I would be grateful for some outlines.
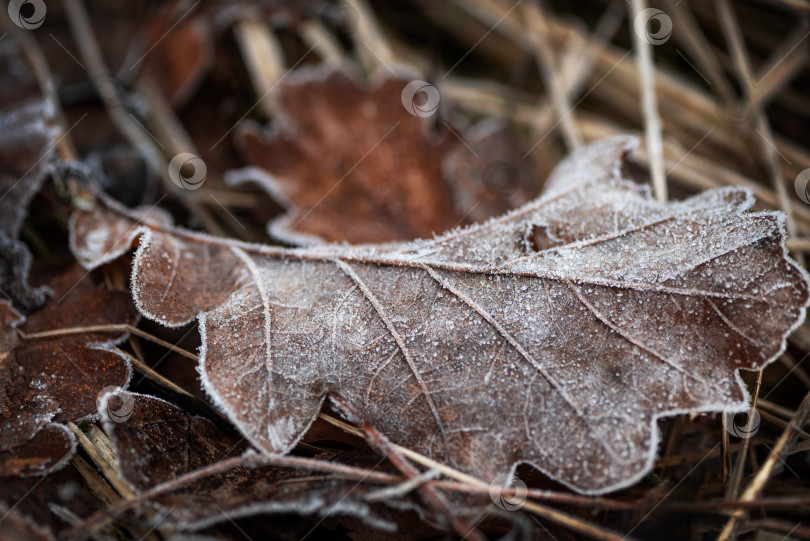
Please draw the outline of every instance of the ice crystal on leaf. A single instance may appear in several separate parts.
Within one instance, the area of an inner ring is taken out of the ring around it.
[[[662,204],[651,198],[648,189],[622,177],[622,157],[636,145],[635,138],[619,137],[594,143],[575,152],[555,170],[542,197],[504,216],[432,239],[399,244],[353,246],[331,245],[292,250],[213,238],[138,219],[112,202],[99,203],[92,212],[78,212],[71,223],[74,252],[88,269],[123,253],[139,238],[132,283],[134,298],[142,314],[170,327],[198,318],[203,340],[199,370],[209,396],[255,446],[269,453],[287,453],[310,426],[327,394],[335,394],[394,442],[488,480],[526,461],[579,492],[602,493],[629,485],[651,469],[658,437],[656,419],[684,412],[737,411],[749,401],[737,369],[761,369],[785,348],[785,336],[802,321],[808,300],[808,275],[786,256],[782,213],[749,211],[754,199],[747,190],[730,188],[709,191],[682,202]]]

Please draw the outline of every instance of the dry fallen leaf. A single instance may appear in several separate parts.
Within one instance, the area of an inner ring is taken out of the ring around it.
[[[8,417],[11,413],[7,391],[7,386],[11,377],[10,365],[13,348],[19,343],[19,335],[15,329],[26,319],[15,310],[8,301],[0,301],[0,415]]]
[[[73,456],[76,449],[76,439],[72,432],[64,425],[52,423],[47,423],[47,416],[44,423],[39,422],[42,417],[33,418],[22,415],[15,420],[21,425],[32,422],[35,434],[21,443],[11,446],[7,446],[5,436],[0,449],[0,477],[15,477],[47,475],[64,467]],[[21,439],[17,433],[12,433],[12,429],[4,422],[2,428],[11,433],[12,438]],[[23,435],[27,435],[28,430],[24,429]]]
[[[363,497],[375,490],[373,473],[387,473],[382,471],[375,471],[382,461],[371,452],[328,453],[310,460],[302,459],[299,468],[252,464],[249,456],[224,470],[197,478],[152,500],[163,509],[157,518],[163,526],[174,525],[185,530],[198,530],[214,524],[252,515],[289,513],[326,516],[336,514],[355,516],[376,527],[391,531],[395,525],[379,517]],[[139,493],[183,475],[242,455],[249,447],[246,441],[222,430],[206,419],[192,415],[158,398],[119,390],[102,398],[99,409],[105,431],[110,437],[121,474]],[[318,460],[336,459],[360,472],[367,471],[372,478],[364,484],[357,479],[316,471]],[[403,508],[415,507],[407,499],[391,498],[391,503]],[[126,420],[105,413],[108,408],[113,412],[127,411]],[[110,406],[113,398],[121,403]]]
[[[40,96],[37,82],[33,72],[13,39],[0,41],[0,73],[9,74],[0,86],[0,291],[12,298],[19,307],[28,310],[42,304],[45,299],[45,290],[30,288],[26,282],[31,260],[31,255],[26,245],[17,239],[28,205],[45,180],[49,162],[54,154],[56,132],[53,122],[53,109],[47,101]]]
[[[17,360],[26,372],[26,379],[38,378],[37,389],[40,395],[53,396],[59,403],[59,411],[54,420],[58,422],[74,421],[96,413],[99,391],[109,386],[126,386],[131,376],[131,368],[128,360],[110,347],[126,339],[127,334],[119,331],[62,335],[26,341],[17,348]],[[137,312],[132,308],[130,296],[126,291],[108,290],[98,283],[98,277],[88,274],[74,263],[50,281],[49,286],[54,292],[54,299],[40,310],[29,315],[21,328],[26,333],[32,333],[88,326],[120,324],[134,324],[137,320]],[[46,380],[40,379],[40,374],[45,374]]]
[[[145,55],[144,68],[161,87],[172,103],[183,104],[187,102],[191,94],[195,91],[213,63],[214,51],[214,42],[210,25],[206,17],[196,14],[189,16],[196,4],[189,7],[182,2],[171,2],[161,6],[160,10],[151,17],[146,17],[142,29],[143,49],[153,54]]]
[[[47,529],[39,525],[30,518],[23,515],[14,509],[10,509],[0,501],[0,514],[3,518],[4,525],[2,531],[0,531],[0,541],[52,541],[54,538],[51,532]]]
[[[209,420],[188,413],[170,403],[155,397],[119,390],[112,390],[99,400],[99,412],[105,431],[116,451],[115,455],[122,475],[137,491],[143,491],[183,474],[215,463],[224,459],[239,455],[248,449],[247,442],[220,429]]]
[[[0,72],[14,75],[4,78],[4,84],[0,88],[0,165],[0,231],[13,237],[17,236],[29,202],[44,181],[49,157],[53,155],[55,132],[52,107],[41,97],[35,76],[14,40],[0,41]]]
[[[539,194],[539,181],[535,169],[507,125],[501,122],[482,122],[466,132],[468,139],[466,145],[458,145],[447,153],[442,162],[443,176],[452,193],[456,214],[467,223],[478,223],[503,214],[532,200]]]
[[[129,360],[108,348],[124,338],[124,333],[82,333],[19,341],[4,338],[0,361],[0,458],[0,476],[45,473],[61,467],[73,454],[76,438],[62,423],[77,420],[96,414],[98,394],[107,387],[127,386],[131,375]],[[4,310],[2,335],[7,338],[17,325],[27,334],[93,325],[133,323],[138,319],[126,292],[102,290],[81,268],[75,264],[49,282],[56,295],[41,309],[31,314],[23,324],[6,303],[0,303],[0,310]]]
[[[3,300],[0,304],[0,337],[0,442],[0,477],[40,474],[61,467],[74,453],[76,442],[72,434],[65,426],[48,424],[59,410],[59,402],[46,394],[41,394],[26,381],[25,369],[18,360],[19,337],[15,329],[25,321],[24,317],[14,310],[10,303]]]
[[[462,224],[488,218],[524,203],[536,195],[530,162],[521,158],[513,139],[505,128],[488,123],[466,141],[446,122],[440,133],[430,134],[426,119],[411,114],[404,108],[401,95],[409,80],[391,77],[371,86],[361,82],[345,70],[326,71],[322,68],[300,70],[281,83],[276,94],[281,117],[269,132],[262,133],[256,124],[246,124],[238,133],[237,142],[248,161],[262,168],[230,172],[226,178],[233,184],[253,180],[290,211],[269,225],[270,234],[291,243],[312,242],[313,238],[354,243],[381,242],[426,238]]]
[[[296,22],[317,10],[317,4],[299,0],[294,2],[210,1],[189,3],[183,0],[172,0],[152,7],[147,12],[138,15],[140,28],[137,43],[144,52],[142,60],[144,68],[176,107],[185,106],[215,66],[215,54],[221,55],[220,62],[231,64],[229,60],[222,52],[228,48],[221,43],[233,25],[247,20],[258,21],[284,20],[288,24]]]
[[[4,477],[0,483],[0,509],[4,503],[8,508],[12,508],[22,516],[29,518],[42,528],[49,530],[56,538],[63,538],[62,533],[74,524],[71,519],[80,519],[90,516],[104,506],[102,500],[88,488],[87,481],[78,470],[75,462],[60,470],[43,477]],[[8,527],[4,520],[2,531]],[[12,535],[10,538],[15,540],[20,539]],[[0,517],[4,513],[0,511]]]
[[[658,439],[657,418],[687,412],[740,410],[749,401],[737,369],[759,370],[785,349],[785,336],[803,320],[808,300],[808,275],[786,256],[782,213],[749,211],[754,199],[746,189],[711,190],[685,201],[662,204],[650,198],[649,190],[622,177],[622,157],[638,143],[634,138],[616,137],[583,147],[556,168],[542,197],[503,217],[427,241],[381,246],[327,246],[294,250],[227,241],[143,221],[111,201],[99,202],[92,212],[77,212],[72,219],[72,247],[88,269],[123,253],[128,242],[140,237],[131,283],[136,304],[144,315],[170,327],[198,318],[203,341],[199,369],[207,393],[255,446],[269,453],[287,453],[314,420],[327,393],[336,395],[394,442],[488,480],[526,461],[579,492],[597,494],[630,485],[651,469]]]

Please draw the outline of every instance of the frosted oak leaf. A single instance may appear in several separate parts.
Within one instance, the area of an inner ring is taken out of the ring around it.
[[[759,370],[784,350],[786,335],[802,322],[808,301],[808,275],[786,256],[782,213],[749,211],[754,199],[747,190],[732,188],[708,191],[685,201],[662,204],[650,197],[649,189],[623,177],[623,156],[638,144],[634,138],[619,136],[581,148],[556,168],[540,198],[502,217],[432,239],[396,244],[283,249],[201,236],[138,217],[111,202],[99,202],[92,212],[78,212],[71,221],[74,252],[88,269],[123,253],[139,238],[132,279],[134,299],[143,315],[173,327],[197,318],[203,341],[199,370],[209,396],[255,446],[268,453],[287,453],[310,426],[327,394],[336,395],[395,442],[487,480],[527,462],[578,492],[598,494],[630,485],[652,468],[658,436],[657,418],[685,412],[738,411],[749,402],[737,369]]]

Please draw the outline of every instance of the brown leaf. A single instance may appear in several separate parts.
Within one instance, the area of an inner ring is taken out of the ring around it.
[[[72,432],[65,426],[60,424],[50,423],[35,432],[34,436],[23,443],[9,448],[5,446],[0,447],[0,477],[44,475],[56,471],[65,466],[75,453],[76,447],[76,439]],[[24,423],[28,421],[24,418],[18,418],[19,423]],[[4,431],[9,430],[4,426]]]
[[[735,411],[749,402],[737,369],[759,370],[785,349],[785,336],[803,320],[808,300],[808,275],[786,256],[782,213],[748,211],[754,200],[746,189],[711,190],[685,201],[661,204],[650,197],[649,190],[622,177],[622,156],[637,145],[635,138],[617,137],[583,147],[556,168],[543,197],[503,217],[428,241],[378,246],[328,246],[294,250],[240,243],[148,224],[135,229],[135,217],[111,202],[97,205],[94,212],[73,215],[72,234],[77,256],[89,268],[122,252],[121,243],[99,232],[131,226],[129,240],[142,236],[133,269],[133,295],[143,315],[172,327],[197,317],[203,341],[199,368],[206,391],[253,444],[269,453],[287,453],[311,423],[328,393],[335,395],[393,441],[488,480],[526,461],[581,493],[601,493],[630,485],[651,469],[658,437],[657,418],[684,412]]]
[[[26,311],[44,302],[45,290],[30,288],[26,282],[32,256],[26,246],[17,239],[29,203],[44,182],[50,159],[54,156],[55,131],[52,107],[42,98],[34,75],[13,39],[0,40],[0,124],[0,289]]]
[[[294,2],[284,1],[257,2],[209,1],[189,3],[183,0],[176,0],[160,4],[157,9],[139,17],[142,21],[140,33],[144,55],[142,59],[145,70],[150,73],[176,107],[185,106],[214,66],[215,52],[228,51],[227,47],[221,47],[222,36],[232,23],[247,20],[284,20],[289,23],[302,17],[304,13],[315,11],[315,5],[299,0]],[[223,56],[221,61],[231,63],[231,58]]]
[[[443,176],[451,191],[456,214],[467,223],[479,223],[493,217],[501,215],[524,204],[533,199],[539,194],[539,179],[531,162],[524,157],[524,152],[510,130],[500,122],[485,122],[477,126],[467,134],[469,138],[466,145],[457,145],[447,153],[442,162]]]
[[[270,234],[291,242],[300,242],[315,237],[330,241],[346,241],[354,243],[379,242],[427,237],[457,225],[462,217],[454,211],[452,195],[442,179],[442,157],[454,144],[448,137],[438,138],[427,134],[424,120],[407,112],[401,101],[401,94],[408,80],[388,79],[372,87],[358,81],[345,70],[329,71],[307,69],[290,76],[279,88],[276,96],[282,115],[274,131],[262,134],[254,123],[241,130],[237,141],[248,161],[264,168],[270,175],[254,175],[265,190],[290,208],[289,213],[270,225]],[[230,174],[229,180],[234,183],[243,181],[242,174]]]
[[[53,417],[58,409],[58,405],[52,398],[31,392],[22,383],[24,376],[24,368],[17,362],[16,351],[19,341],[19,337],[16,328],[25,321],[24,317],[14,310],[9,302],[0,302],[2,347],[0,351],[0,429],[0,453],[6,452],[12,449],[23,445],[34,437]],[[4,457],[1,473],[10,472],[13,476],[22,468],[18,451],[14,454]],[[9,461],[13,461],[17,465],[12,467]],[[34,458],[37,463],[42,462]]]
[[[69,464],[67,467],[43,477],[5,477],[0,484],[0,506],[5,504],[8,508],[12,507],[22,515],[29,517],[42,527],[48,529],[58,537],[60,533],[74,524],[66,521],[67,516],[85,518],[102,508],[102,502],[90,491],[85,480],[73,464]],[[3,530],[7,527],[3,520]]]
[[[10,509],[5,505],[0,502],[0,514],[3,518],[3,527],[0,531],[0,541],[47,541],[55,539],[52,534],[47,528],[44,528],[36,523],[30,518],[23,515],[14,509]]]
[[[12,413],[9,407],[9,400],[6,391],[11,375],[10,367],[11,361],[11,351],[18,344],[19,336],[15,329],[24,321],[24,317],[15,310],[8,301],[0,301],[0,416],[7,417]]]
[[[538,195],[535,170],[508,129],[499,122],[485,122],[468,132],[444,123],[441,134],[429,134],[425,119],[409,114],[401,100],[407,79],[389,78],[372,87],[356,81],[348,72],[339,70],[314,74],[310,68],[297,73],[298,80],[281,82],[277,96],[283,114],[280,127],[268,133],[261,133],[254,123],[238,133],[237,142],[248,161],[262,167],[269,175],[253,168],[230,172],[226,178],[233,185],[253,179],[272,196],[290,208],[289,214],[269,224],[269,233],[290,243],[310,243],[313,236],[333,242],[346,241],[357,244],[427,238],[458,225],[480,222],[524,204]]]
[[[223,431],[206,419],[192,415],[163,400],[154,397],[118,390],[103,396],[99,403],[100,417],[115,449],[117,460],[121,473],[137,491],[144,491],[155,485],[192,471],[242,453],[248,448],[248,442]]]
[[[126,333],[99,333],[85,333],[26,341],[17,349],[17,360],[26,371],[28,379],[43,374],[49,379],[38,385],[38,394],[52,396],[59,402],[60,410],[54,420],[58,422],[77,420],[96,413],[98,393],[108,386],[126,386],[131,376],[129,360],[108,348],[126,338]],[[102,289],[94,277],[85,273],[75,264],[49,283],[54,292],[55,301],[29,316],[22,329],[28,333],[75,327],[116,324],[135,324],[137,317],[128,292]]]
[[[43,288],[33,288],[28,285],[28,276],[32,260],[31,254],[25,243],[0,231],[0,289],[11,299],[22,308],[27,311],[42,305],[47,297],[47,290]]]
[[[145,57],[145,67],[160,85],[173,104],[179,105],[186,103],[212,65],[214,54],[214,39],[207,18],[199,15],[188,17],[189,7],[183,2],[172,2],[163,7],[158,14],[147,18],[143,28],[145,50],[149,52]]]
[[[224,470],[201,477],[154,499],[165,511],[159,517],[162,524],[195,530],[242,517],[265,513],[294,513],[302,515],[320,515],[343,514],[361,518],[373,526],[391,530],[392,524],[376,517],[362,497],[378,487],[371,483],[331,476],[305,467],[296,468],[252,464],[248,458]],[[123,391],[105,395],[100,404],[100,412],[105,431],[110,437],[121,473],[139,493],[188,473],[240,455],[248,448],[246,441],[223,431],[206,419],[194,416],[159,398]],[[353,466],[374,469],[381,461],[372,454],[355,452],[321,457]],[[407,508],[409,502],[397,498],[398,505]],[[126,412],[126,419],[120,417],[120,412]],[[318,460],[309,462],[315,467]]]
[[[107,387],[127,386],[131,375],[129,360],[108,348],[125,337],[124,333],[81,333],[20,341],[2,340],[10,343],[0,365],[0,382],[5,381],[0,405],[7,404],[4,412],[0,410],[0,452],[10,453],[0,468],[0,476],[42,472],[60,467],[72,454],[76,439],[63,425],[51,424],[77,420],[96,414],[98,394]],[[26,334],[92,325],[135,323],[137,315],[126,292],[101,290],[90,275],[75,264],[49,283],[56,294],[42,309],[30,315],[21,328]],[[2,335],[8,337],[12,327],[19,324],[5,306],[6,314]],[[31,464],[22,467],[27,459]],[[41,432],[48,427],[48,433]]]
[[[16,238],[30,200],[38,190],[44,179],[49,157],[53,154],[55,133],[52,109],[40,95],[38,85],[33,73],[13,39],[9,38],[0,42],[0,111],[0,231]]]

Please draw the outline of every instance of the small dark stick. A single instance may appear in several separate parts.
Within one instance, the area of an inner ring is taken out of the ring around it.
[[[341,414],[351,423],[359,427],[364,433],[369,444],[378,452],[384,455],[409,480],[419,476],[420,472],[410,464],[407,460],[390,442],[387,437],[372,426],[364,422],[358,414],[345,402],[337,396],[329,395],[330,401]],[[483,541],[483,538],[477,530],[469,525],[454,513],[444,497],[431,485],[422,483],[418,489],[426,501],[432,505],[442,513],[459,535],[466,539],[474,541]]]

